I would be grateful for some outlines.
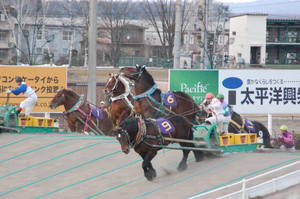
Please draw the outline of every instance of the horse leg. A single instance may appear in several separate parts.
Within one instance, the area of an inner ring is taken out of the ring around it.
[[[204,155],[203,151],[195,150],[193,150],[194,155],[195,159],[196,162],[200,162],[202,159],[203,161]],[[196,147],[193,143],[192,146],[192,147]]]
[[[142,167],[144,171],[144,175],[147,179],[148,181],[152,181],[156,176],[156,172],[154,168],[152,166],[151,161],[155,156],[158,153],[151,151],[153,152],[148,152],[146,155],[142,156],[144,161],[143,160]]]
[[[182,150],[183,154],[183,157],[179,164],[177,168],[178,171],[183,171],[187,169],[187,161],[188,155],[190,151],[191,150]],[[191,143],[180,143],[180,146],[185,147],[190,147],[191,145]]]

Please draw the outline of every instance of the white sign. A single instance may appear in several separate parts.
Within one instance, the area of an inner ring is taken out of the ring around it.
[[[253,114],[280,113],[300,113],[300,70],[219,70],[219,93],[223,93],[228,103],[233,105],[234,110],[239,113]]]

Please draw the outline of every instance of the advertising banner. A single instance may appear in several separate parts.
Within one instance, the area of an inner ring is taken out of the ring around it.
[[[254,114],[258,114],[277,113],[281,114],[288,113],[300,113],[300,70],[219,70],[219,91],[225,95],[225,99],[233,106],[235,111],[239,113]]]
[[[215,95],[218,94],[218,71],[214,70],[186,70],[182,69],[184,70],[169,70],[169,90],[174,91],[181,91],[185,93],[190,95],[197,104],[201,103],[204,99],[205,95],[207,92],[211,92],[215,94]]]
[[[0,104],[3,105],[7,102],[7,95],[5,92],[7,88],[14,89],[18,86],[15,81],[15,77],[18,76],[22,77],[28,85],[34,89],[38,97],[38,100],[33,112],[61,112],[65,109],[62,107],[53,110],[48,107],[51,100],[55,95],[58,89],[67,87],[67,67],[46,67],[24,66],[0,66]],[[17,96],[11,93],[9,99],[8,104],[15,105],[19,105],[26,97],[22,94]]]

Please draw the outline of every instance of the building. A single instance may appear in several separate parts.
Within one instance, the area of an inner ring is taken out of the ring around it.
[[[244,15],[232,16],[230,19],[230,36],[229,55],[236,57],[236,59],[242,58],[245,62],[245,64],[261,65],[270,64],[300,64],[300,18],[285,16],[277,16],[262,14],[242,14]]]
[[[25,17],[24,20],[24,28],[21,43],[19,47],[23,53],[21,60],[24,64],[29,60],[25,60],[29,58],[32,64],[45,64],[54,63],[58,65],[66,64],[75,65],[83,65],[84,51],[82,53],[81,42],[85,40],[86,30],[84,18],[54,18],[50,17],[44,18],[37,24],[35,19],[32,17]]]
[[[271,16],[267,17],[267,24],[266,47],[266,64],[300,64],[300,17],[297,18],[295,17]]]
[[[263,14],[245,14],[241,15],[235,16],[230,17],[230,26],[229,28],[230,32],[229,56],[235,57],[237,59],[243,59],[246,64],[265,64],[266,58],[265,60],[266,52],[266,23],[267,15]]]
[[[14,32],[15,28],[15,22],[14,17],[12,17],[13,12],[14,14],[14,8],[10,6],[6,6],[2,7],[1,5],[0,10],[0,64],[14,64],[16,61],[16,53],[14,49],[12,48],[11,44],[15,42]]]

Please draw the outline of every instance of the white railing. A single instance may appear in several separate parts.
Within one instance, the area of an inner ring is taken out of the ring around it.
[[[268,190],[265,191],[267,194],[275,192],[277,190],[281,190],[296,184],[300,184],[300,170],[297,170],[293,172],[266,182],[249,188],[246,188],[246,183],[270,174],[287,168],[295,165],[300,163],[300,161],[297,161],[290,164],[283,166],[253,177],[252,178],[244,179],[235,183],[234,183],[227,185],[199,194],[193,196],[188,199],[190,199],[199,198],[216,192],[239,184],[242,184],[242,190],[223,196],[218,199],[222,199],[228,198],[232,199],[235,198],[242,199],[240,198],[245,199],[249,197],[254,197],[255,192],[256,191],[258,195],[260,192],[264,194],[264,189],[267,187]],[[268,183],[272,183],[271,189],[272,188],[271,192],[269,192],[269,188],[270,187],[266,186],[262,187],[263,185]],[[289,182],[285,182],[286,177],[287,178],[292,178]],[[293,174],[296,173],[295,177],[291,174]],[[256,190],[258,189],[259,186],[261,190]],[[255,190],[254,192],[252,191],[254,188]]]
[[[260,196],[264,196],[287,188],[300,183],[300,169],[295,171],[294,171],[284,175],[265,182],[248,188],[245,188],[239,191],[220,197],[216,198],[219,199],[241,199],[241,198],[245,199],[250,198],[254,198]]]

